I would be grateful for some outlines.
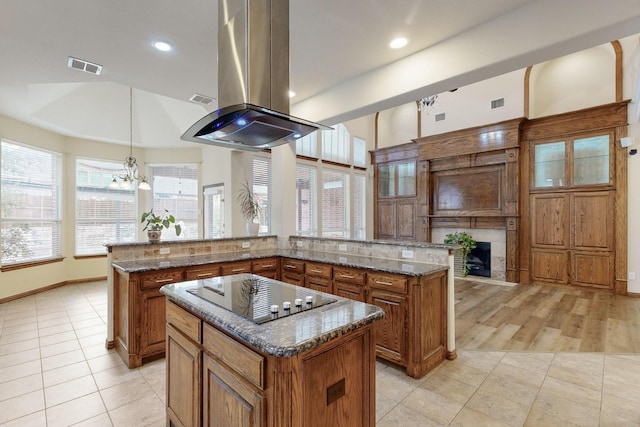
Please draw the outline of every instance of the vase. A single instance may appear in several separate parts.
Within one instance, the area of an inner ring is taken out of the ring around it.
[[[147,230],[147,235],[150,242],[154,243],[159,241],[160,240],[162,231],[160,230]]]
[[[247,222],[246,225],[247,235],[250,236],[258,236],[260,224],[259,223],[251,222]]]

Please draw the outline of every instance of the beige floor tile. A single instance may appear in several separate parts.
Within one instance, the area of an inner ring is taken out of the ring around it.
[[[54,386],[54,385],[69,381],[89,375],[91,375],[90,368],[85,360],[79,362],[42,372],[44,386],[47,387]]]
[[[463,404],[426,389],[422,388],[418,388],[409,394],[401,403],[403,406],[407,407],[436,422],[443,425],[448,425],[456,416],[463,406]]]
[[[39,359],[26,362],[4,368],[0,368],[0,386],[5,382],[39,373],[41,372],[41,363]]]
[[[46,409],[47,421],[47,427],[68,426],[84,421],[106,412],[106,411],[99,393],[96,392]]]
[[[120,365],[124,365],[123,361],[118,354],[114,350],[108,354],[87,360],[87,361],[92,372],[94,373],[106,370],[114,367]]]
[[[0,335],[0,345],[4,345],[22,341],[26,340],[37,339],[38,337],[38,330],[31,330],[26,332],[14,334],[6,334]]]
[[[389,412],[393,408],[398,405],[398,402],[388,397],[382,393],[376,392],[376,423]]]
[[[118,366],[102,371],[93,374],[95,380],[99,390],[101,390],[141,377],[141,374],[136,370],[131,370],[125,365],[118,365]]]
[[[0,424],[3,427],[41,427],[46,426],[46,412],[43,410],[41,410],[5,423]]]
[[[83,337],[79,337],[78,340],[82,348],[89,347],[91,347],[99,344],[104,345],[105,345],[106,339],[106,329],[105,332],[100,334],[91,336]]]
[[[561,353],[556,355],[548,371],[547,376],[568,382],[597,391],[602,391],[602,382],[604,370],[604,354],[575,354]]]
[[[45,397],[45,403],[47,408],[53,407],[62,403],[76,399],[83,396],[88,395],[97,391],[97,387],[92,376],[89,375],[48,387],[44,389]]]
[[[462,404],[466,403],[476,390],[476,387],[466,384],[455,379],[440,374],[437,372],[425,380],[419,387],[424,388]]]
[[[77,338],[74,331],[68,331],[62,333],[41,337],[39,338],[40,346],[44,346],[56,344],[61,342],[73,340],[77,340]]]
[[[48,326],[42,327],[38,329],[39,335],[41,337],[52,335],[59,334],[63,332],[73,331],[73,328],[70,322],[68,322],[52,326]]]
[[[0,401],[2,401],[42,389],[43,387],[42,374],[37,373],[12,380],[0,383]]]
[[[525,370],[546,375],[554,357],[554,353],[530,353],[515,352],[511,353],[507,353],[501,362]]]
[[[101,325],[85,327],[83,328],[75,329],[76,336],[80,339],[81,338],[92,338],[96,336],[102,336],[106,337],[107,330],[106,325],[102,324]]]
[[[544,382],[540,390],[540,394],[546,393],[558,396],[564,399],[575,402],[581,405],[588,406],[599,407],[601,400],[602,393],[589,388],[580,386],[563,380],[559,380],[551,377],[547,377]]]
[[[521,426],[524,422],[530,410],[530,405],[526,405],[510,400],[498,395],[481,390],[478,390],[471,398],[465,407],[473,409],[490,417],[497,419],[506,424],[514,426]]]
[[[637,402],[616,396],[605,394],[602,398],[602,403],[600,419],[600,426],[625,426],[640,425],[640,406]]]
[[[8,354],[0,357],[0,368],[3,368],[11,366],[20,364],[26,362],[40,359],[40,348],[33,348],[31,349],[22,351],[15,353]]]
[[[109,411],[139,400],[145,397],[150,396],[155,394],[148,382],[142,376],[113,386],[100,391],[104,404]]]
[[[147,374],[144,377],[147,382],[156,394],[162,401],[166,403],[166,375],[164,372],[156,371],[157,372]]]
[[[376,424],[377,427],[419,426],[422,427],[440,427],[444,425],[430,419],[411,409],[399,404],[388,412],[385,416],[380,419]]]
[[[533,409],[544,413],[553,418],[584,426],[597,426],[600,412],[599,407],[594,407],[591,405],[583,405],[571,400],[565,398],[554,393],[545,392],[541,391],[533,404]]]
[[[44,358],[61,354],[76,350],[80,350],[80,346],[77,340],[68,340],[70,341],[65,341],[54,344],[43,346],[40,347],[41,355]]]
[[[112,353],[116,353],[114,349],[107,349],[104,343],[93,345],[94,346],[83,347],[82,350],[87,360],[107,355]]]
[[[23,333],[28,331],[37,330],[38,325],[36,321],[32,323],[18,324],[19,325],[11,326],[3,325],[2,335],[9,335]]]
[[[164,425],[165,421],[166,408],[162,402],[154,395],[152,396],[147,396],[140,400],[135,401],[109,412],[112,422],[115,427],[119,427],[140,426],[138,427],[154,426],[159,427]]]
[[[54,313],[58,316],[52,318],[44,319],[38,318],[38,327],[43,328],[57,326],[70,323],[69,319],[66,315],[66,313]]]
[[[12,333],[6,331],[6,328],[17,327],[28,324],[30,326],[26,330],[34,329],[33,325],[36,325],[37,329],[37,316],[22,318],[8,319],[4,319],[2,325],[3,329],[3,333]]]
[[[523,384],[525,384],[539,388],[542,384],[545,378],[545,374],[540,372],[522,369],[514,366],[508,363],[500,363],[494,370],[492,374],[510,377]]]
[[[517,378],[510,375],[504,375],[493,371],[481,385],[478,390],[493,395],[498,396],[503,399],[507,399],[529,407],[531,406],[537,395],[540,387],[520,382]]]
[[[495,418],[493,418],[481,412],[465,406],[455,418],[449,426],[464,427],[507,427],[510,426]]]
[[[504,352],[482,351],[460,351],[456,360],[461,363],[477,368],[477,369],[489,372],[493,370],[500,362],[506,353]]]
[[[98,415],[89,419],[76,424],[72,427],[112,427],[113,425],[109,416],[107,412],[102,414]]]
[[[388,398],[395,401],[401,401],[415,389],[419,386],[412,383],[399,381],[398,377],[387,371],[385,371],[377,375],[376,380],[376,389],[379,393],[383,394]]]
[[[93,321],[94,320],[100,320],[100,316],[93,310],[91,311],[89,311],[81,313],[77,313],[69,315],[69,319],[70,319],[72,323],[89,320]]]
[[[524,426],[529,427],[553,427],[557,426],[568,427],[578,427],[579,425],[570,422],[564,419],[559,418],[552,416],[548,414],[535,409],[532,409],[528,416],[526,422],[525,420]]]
[[[0,356],[11,354],[28,350],[38,348],[39,346],[39,340],[36,338],[28,340],[20,341],[15,343],[0,345]]]
[[[445,361],[437,371],[438,374],[457,379],[459,381],[472,386],[477,387],[483,382],[488,375],[489,372],[461,363],[456,360],[452,361]]]
[[[40,411],[44,409],[44,399],[43,390],[38,390],[9,399],[0,402],[0,424]]]
[[[106,330],[106,326],[99,316],[95,315],[88,319],[73,321],[71,322],[75,330],[90,328],[100,326]]]
[[[56,355],[41,359],[43,372],[45,371],[57,368],[79,362],[84,361],[84,355],[81,350],[75,350],[73,351]]]

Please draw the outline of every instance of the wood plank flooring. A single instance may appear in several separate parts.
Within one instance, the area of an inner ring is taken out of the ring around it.
[[[640,353],[640,298],[632,298],[601,292],[535,285],[521,285],[507,286],[466,279],[456,279],[456,348],[467,350],[518,350],[556,352]]]

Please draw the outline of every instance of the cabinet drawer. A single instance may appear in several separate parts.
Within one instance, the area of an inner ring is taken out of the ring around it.
[[[405,293],[407,292],[407,278],[403,276],[395,275],[391,275],[376,273],[368,273],[368,284],[370,288],[382,289],[394,292]]]
[[[251,273],[251,264],[250,260],[245,262],[239,262],[227,264],[223,264],[221,267],[221,275],[229,275],[245,273]]]
[[[320,277],[324,278],[331,279],[332,275],[332,268],[330,265],[315,263],[307,262],[305,267],[306,273],[309,276]]]
[[[185,280],[194,280],[203,279],[220,276],[220,265],[214,265],[212,266],[205,266],[197,268],[190,268],[185,271]]]
[[[334,280],[337,281],[351,283],[360,285],[364,285],[365,275],[363,271],[347,268],[337,267],[333,267],[334,276]]]
[[[282,269],[284,273],[286,271],[291,272],[304,273],[305,269],[305,265],[303,261],[296,260],[290,259],[283,259],[282,262]]]
[[[206,323],[203,326],[203,348],[210,354],[240,374],[240,375],[260,389],[264,389],[264,376],[265,361],[264,357],[251,350]]]
[[[141,276],[141,289],[158,289],[162,286],[173,283],[177,282],[182,281],[183,274],[183,270],[173,270],[175,271],[170,271],[154,272],[156,273]]]
[[[166,304],[166,322],[174,326],[178,330],[197,343],[201,343],[201,320],[195,316],[181,308],[167,299]]]
[[[252,261],[251,266],[252,272],[258,274],[264,271],[269,271],[278,270],[280,265],[278,259],[274,258],[266,258]]]

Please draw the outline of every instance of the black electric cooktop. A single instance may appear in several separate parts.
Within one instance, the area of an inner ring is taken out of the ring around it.
[[[186,289],[188,292],[216,305],[231,311],[258,324],[301,313],[337,301],[328,295],[305,288],[287,284],[274,280],[251,274],[240,274],[197,280],[197,288]]]

